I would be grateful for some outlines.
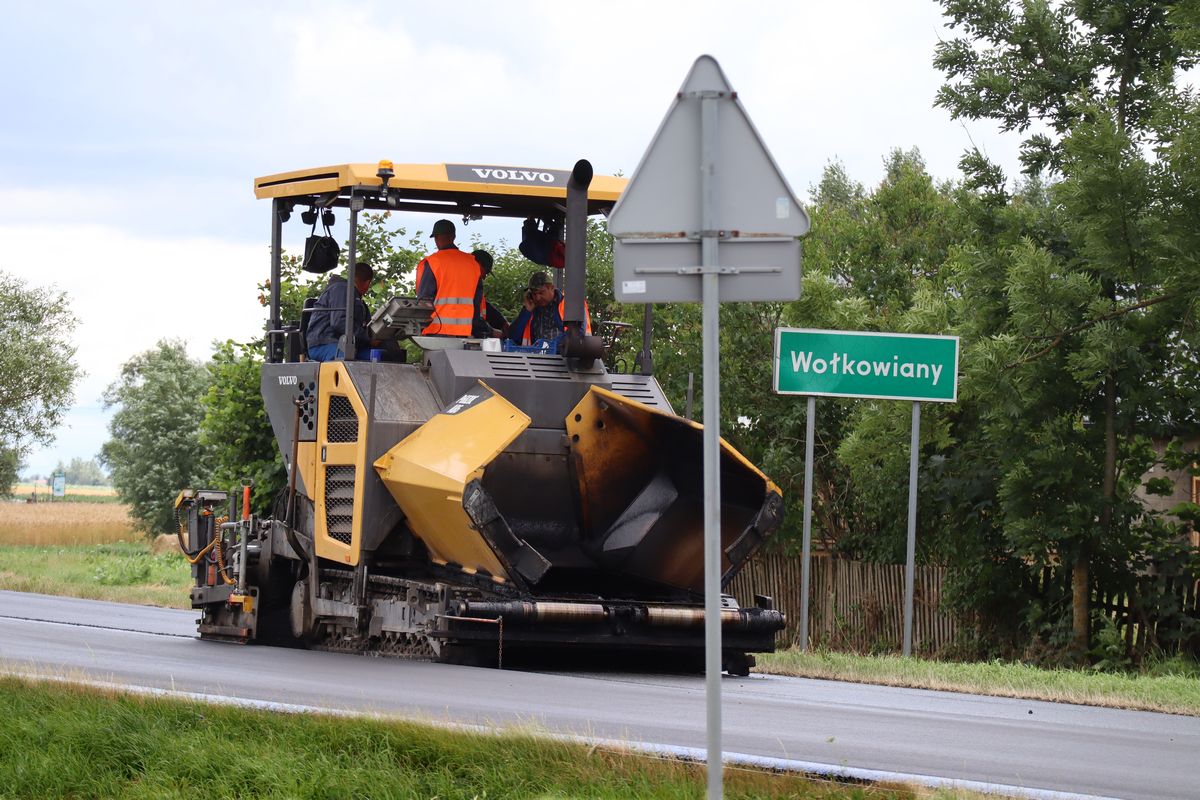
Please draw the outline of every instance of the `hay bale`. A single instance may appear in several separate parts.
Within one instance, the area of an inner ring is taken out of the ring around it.
[[[156,555],[167,554],[180,554],[179,544],[177,536],[173,534],[161,534],[154,538],[150,547],[151,552]],[[186,533],[184,535],[185,544],[187,538]]]

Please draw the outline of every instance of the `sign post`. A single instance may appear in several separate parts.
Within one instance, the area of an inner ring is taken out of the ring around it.
[[[806,418],[804,497],[802,552],[802,589],[800,635],[800,652],[806,652],[808,648],[809,632],[809,606],[810,596],[808,588],[811,580],[811,535],[812,493],[816,398],[810,395],[807,399]]]
[[[65,474],[61,473],[57,473],[52,476],[52,496],[58,498],[65,498],[65,488],[66,484],[65,479]]]
[[[956,402],[959,343],[958,337],[908,334],[777,328],[775,344],[774,388],[777,393],[807,395],[804,515],[801,624],[801,648],[807,649],[808,625],[811,500],[815,396],[912,400],[908,511],[902,653],[911,656],[915,558],[916,510],[921,402]]]
[[[766,148],[715,59],[702,55],[695,63],[607,222],[614,239],[614,292],[620,302],[702,302],[704,548],[706,702],[707,718],[707,793],[710,800],[722,797],[720,678],[722,669],[720,567],[719,303],[723,301],[794,300],[800,296],[800,237],[808,230],[808,218]]]

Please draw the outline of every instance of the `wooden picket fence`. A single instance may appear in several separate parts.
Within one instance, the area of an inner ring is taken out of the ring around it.
[[[900,651],[903,631],[904,566],[851,561],[822,554],[812,556],[810,577],[812,589],[809,606],[809,645],[859,653]],[[770,553],[756,555],[725,589],[745,605],[752,605],[756,594],[772,596],[776,606],[787,617],[787,627],[780,635],[778,644],[783,647],[799,644],[801,597],[801,557]],[[955,640],[963,623],[940,609],[944,570],[940,567],[916,566],[914,587],[913,653],[935,654]]]
[[[1123,589],[1092,590],[1092,610],[1109,618],[1124,640],[1126,655],[1137,661],[1156,651],[1172,654],[1184,652],[1194,655],[1200,652],[1200,576],[1185,572],[1167,573],[1141,574],[1125,583]],[[1056,569],[1046,567],[1026,580],[1023,591],[1045,604],[1057,598],[1061,602],[1069,602],[1071,587],[1071,569],[1064,567]]]

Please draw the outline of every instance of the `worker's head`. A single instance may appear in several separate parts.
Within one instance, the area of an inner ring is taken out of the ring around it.
[[[480,266],[484,277],[490,275],[493,269],[494,260],[492,255],[486,251],[480,249],[472,252],[472,256],[476,259]]]
[[[445,219],[440,219],[434,223],[431,236],[434,240],[436,246],[440,249],[453,245],[456,235],[456,228],[452,221]]]
[[[545,271],[536,271],[531,275],[527,289],[527,295],[535,306],[543,307],[553,302],[555,294],[555,287],[553,282]]]
[[[360,295],[365,295],[368,291],[374,278],[374,272],[372,267],[366,262],[359,262],[355,264],[354,277],[354,282],[356,289]]]

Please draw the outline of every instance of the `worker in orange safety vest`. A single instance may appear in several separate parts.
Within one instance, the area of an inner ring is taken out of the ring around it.
[[[538,340],[554,341],[564,332],[565,297],[554,285],[545,271],[537,271],[532,274],[524,298],[523,308],[510,325],[508,338],[512,343],[527,346]],[[590,315],[585,299],[584,335],[591,335]]]
[[[450,220],[441,219],[434,224],[432,234],[437,250],[424,258],[417,266],[417,294],[419,298],[430,299],[434,304],[433,316],[422,333],[428,335],[460,336],[487,335],[479,329],[483,296],[482,271],[480,263],[471,255],[458,249],[455,244],[456,228]]]

